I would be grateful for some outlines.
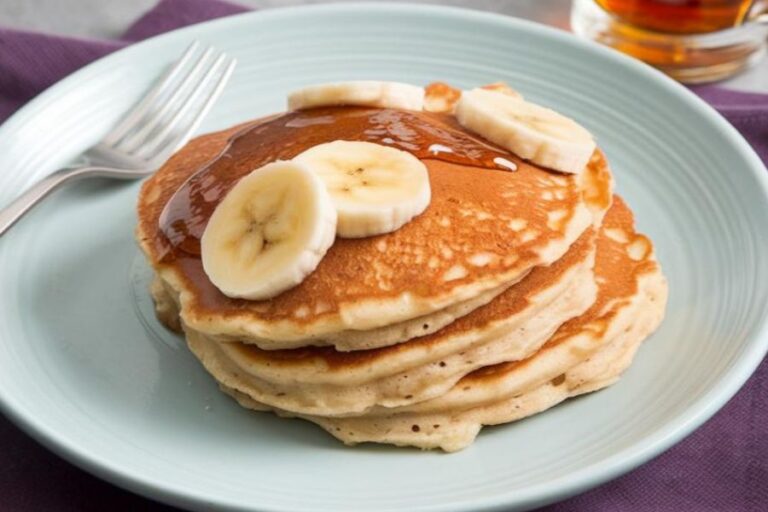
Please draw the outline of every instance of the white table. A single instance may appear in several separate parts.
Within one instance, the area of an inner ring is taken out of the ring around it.
[[[0,25],[88,37],[110,38],[120,35],[127,26],[155,4],[157,0],[25,0],[0,2]],[[567,29],[571,2],[567,0],[419,0],[419,3],[451,5],[495,12],[533,20]],[[768,59],[764,60],[746,73],[722,83],[730,88],[768,92]],[[325,3],[330,0],[236,0],[241,4],[260,9],[291,5]]]

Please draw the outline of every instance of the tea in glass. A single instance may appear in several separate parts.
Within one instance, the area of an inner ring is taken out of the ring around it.
[[[765,24],[756,21],[760,13],[767,11],[766,1],[742,0],[575,0],[572,12],[572,28],[576,33],[606,44],[655,66],[681,81],[692,83],[709,82],[727,77],[749,66],[763,56],[768,32]]]

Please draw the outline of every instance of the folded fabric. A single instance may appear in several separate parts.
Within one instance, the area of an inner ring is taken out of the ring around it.
[[[638,512],[723,511],[756,512],[768,509],[768,362],[764,362],[735,398],[712,419],[681,443],[633,472],[588,492],[544,509],[559,512],[632,510]],[[186,25],[246,11],[244,7],[216,0],[163,0],[131,26],[120,40],[112,41],[82,39],[0,28],[0,122],[50,85],[87,63],[136,41]],[[0,418],[0,496],[3,510],[25,511],[144,510],[171,510],[105,483],[68,464],[39,446],[5,419]],[[735,92],[716,87],[698,87],[694,91],[712,105],[744,135],[764,160],[768,162],[768,95]]]
[[[135,42],[178,28],[212,19],[249,11],[246,7],[215,0],[162,0],[152,9],[131,25],[119,40],[96,40],[32,32],[0,27],[0,123],[25,103],[45,89],[79,68],[101,57]]]
[[[729,90],[714,86],[699,86],[691,89],[721,113],[747,140],[763,160],[768,163],[768,94],[751,93]]]

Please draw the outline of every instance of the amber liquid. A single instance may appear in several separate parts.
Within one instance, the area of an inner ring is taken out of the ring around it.
[[[366,141],[386,145],[409,152],[423,160],[431,159],[494,170],[513,171],[505,162],[520,163],[518,158],[463,129],[452,116],[425,112],[347,107],[326,107],[308,110],[290,112],[254,123],[233,136],[229,143],[215,159],[196,171],[175,193],[165,206],[160,219],[160,227],[165,239],[158,242],[165,247],[163,261],[172,261],[181,253],[196,257],[200,254],[200,239],[210,216],[221,199],[236,182],[253,170],[275,160],[290,159],[312,146],[336,140]]]
[[[752,4],[752,0],[595,0],[602,8],[623,22],[638,28],[672,34],[696,34],[713,32],[734,27],[742,24]]]

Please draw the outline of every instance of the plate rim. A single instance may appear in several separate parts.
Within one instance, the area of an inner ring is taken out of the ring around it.
[[[18,110],[0,126],[0,140],[33,117],[51,101],[57,101],[59,91],[113,61],[131,58],[131,53],[143,51],[143,47],[165,44],[201,29],[240,23],[251,18],[273,18],[309,15],[313,13],[363,11],[367,13],[398,10],[405,15],[429,13],[461,18],[465,20],[501,24],[510,29],[540,32],[562,44],[578,46],[609,60],[619,67],[628,67],[652,80],[714,124],[749,162],[748,170],[755,176],[768,205],[768,171],[754,150],[729,122],[707,103],[685,87],[647,65],[610,49],[582,39],[562,30],[524,19],[501,14],[451,6],[386,2],[369,3],[353,2],[276,7],[238,14],[194,24],[167,32],[130,45],[98,59],[53,84]],[[616,478],[668,450],[706,422],[734,396],[754,372],[768,352],[768,315],[761,318],[749,343],[719,379],[719,384],[690,405],[676,418],[666,423],[651,435],[600,461],[544,483],[513,492],[496,494],[475,500],[417,507],[423,511],[472,510],[501,510],[509,506],[524,507],[539,506],[561,500]],[[130,491],[161,502],[186,508],[200,509],[214,506],[220,509],[237,510],[281,511],[285,508],[243,506],[239,503],[219,497],[211,497],[192,488],[154,481],[112,462],[108,458],[62,438],[48,425],[23,412],[23,407],[14,406],[13,400],[0,388],[0,412],[28,435],[62,458],[97,477]]]

